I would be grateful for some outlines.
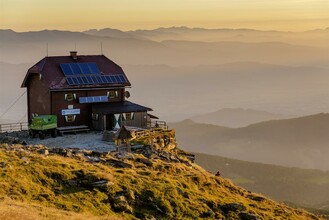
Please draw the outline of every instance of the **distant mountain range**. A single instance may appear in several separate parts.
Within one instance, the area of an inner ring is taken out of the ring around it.
[[[196,153],[196,160],[195,162],[207,170],[213,173],[220,171],[222,177],[230,179],[236,184],[251,191],[263,194],[278,201],[290,202],[303,206],[311,208],[322,209],[329,211],[329,206],[325,208],[324,204],[329,205],[329,171],[312,170],[295,168],[289,168],[281,166],[270,165],[231,159],[219,156]]]
[[[222,156],[242,160],[294,167],[329,170],[329,161],[327,160],[329,153],[328,142],[329,144],[329,114],[320,114],[297,118],[280,120],[275,120],[254,124],[241,128],[230,128],[206,124],[199,124],[189,120],[177,123],[171,123],[169,126],[177,131],[177,138],[182,148],[190,151]]]
[[[288,118],[288,116],[266,112],[267,111],[260,111],[251,109],[233,108],[225,108],[211,113],[195,116],[191,118],[194,122],[201,123],[210,124],[222,126],[234,128],[240,127],[244,127],[256,123],[266,121],[277,119],[281,119]]]
[[[78,50],[78,54],[104,54],[123,67],[133,85],[131,89],[131,100],[139,102],[156,110],[155,114],[167,121],[175,121],[223,108],[245,108],[260,109],[285,115],[304,115],[326,111],[329,104],[327,93],[329,85],[328,38],[328,29],[297,33],[270,31],[261,31],[245,29],[218,29],[214,30],[198,28],[175,27],[150,30],[123,31],[114,29],[92,30],[81,32],[50,30],[27,32],[17,32],[10,30],[0,30],[0,62],[15,64],[25,63],[19,68],[0,63],[0,76],[14,74],[18,77],[23,77],[29,67],[47,55],[47,50],[49,56],[68,55],[70,50]],[[15,79],[10,75],[7,81],[2,83],[0,87],[2,91],[0,95],[0,110],[10,105],[21,92],[19,88],[22,79]]]
[[[83,32],[91,35],[100,36],[115,37],[126,38],[147,39],[160,42],[166,40],[202,41],[207,42],[229,41],[250,42],[264,42],[273,41],[304,45],[323,46],[328,47],[329,28],[324,29],[320,29],[302,32],[294,32],[270,31],[263,31],[251,29],[210,29],[200,28],[178,27],[171,27],[167,28],[159,28],[151,30],[120,31],[120,30],[108,28],[97,30],[94,29]]]
[[[241,40],[230,37],[226,40],[219,38],[215,41],[204,41],[195,36],[195,39],[184,39],[176,35],[157,42],[142,36],[137,36],[133,33],[110,29],[98,31],[92,30],[85,32],[77,32],[50,30],[17,33],[11,30],[0,30],[0,61],[12,63],[32,62],[46,55],[47,47],[48,46],[49,55],[60,55],[67,54],[69,50],[77,49],[82,54],[97,54],[101,53],[101,41],[103,45],[103,52],[110,55],[115,60],[125,64],[152,65],[157,64],[180,65],[216,65],[231,62],[250,61],[289,65],[295,65],[328,67],[326,56],[328,51],[327,47],[323,46],[304,44],[308,46],[297,45],[297,41],[290,42],[277,40],[273,40],[279,34],[272,35],[268,32],[262,41],[254,37],[254,41]],[[327,31],[322,31],[320,35],[327,39]],[[263,32],[246,30],[249,32],[265,35]],[[168,31],[161,31],[162,35],[168,33]],[[158,34],[159,30],[153,32]],[[194,36],[192,33],[188,36]],[[208,31],[203,32],[208,34]]]

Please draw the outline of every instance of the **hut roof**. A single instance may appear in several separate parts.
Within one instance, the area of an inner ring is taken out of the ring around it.
[[[129,132],[125,126],[122,126],[118,132],[117,137],[119,139],[129,139],[133,138],[130,132],[130,130]]]

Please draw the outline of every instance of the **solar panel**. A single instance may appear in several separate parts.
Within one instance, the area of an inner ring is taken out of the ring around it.
[[[74,85],[73,79],[71,78],[67,78],[67,81],[69,85]]]
[[[90,69],[92,74],[100,74],[100,71],[96,63],[88,63],[89,69]]]
[[[78,65],[79,64],[71,63],[73,64],[69,64],[72,70],[75,75],[81,75],[82,74],[81,70]]]
[[[93,103],[104,102],[108,102],[108,96],[93,96],[91,97],[79,97],[79,103],[83,104],[86,103]]]
[[[120,80],[117,74],[116,76],[115,74],[114,78],[115,78],[117,82],[120,82]]]
[[[72,75],[83,75],[100,74],[100,71],[96,63],[90,62],[88,63],[64,63],[60,64],[60,66],[65,76]]]
[[[79,66],[82,73],[83,74],[92,74],[89,68],[87,63],[78,63],[78,67]]]
[[[73,75],[73,73],[72,69],[71,69],[69,64],[60,64],[60,66],[65,76],[69,75]]]
[[[91,75],[68,75],[66,78],[68,84],[71,85],[86,85],[105,84],[123,84],[127,82],[126,78],[122,75],[116,74],[118,75],[98,75],[95,74]]]

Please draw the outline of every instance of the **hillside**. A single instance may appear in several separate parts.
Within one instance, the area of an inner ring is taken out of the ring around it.
[[[329,151],[328,145],[329,141],[329,114],[320,114],[297,118],[280,120],[269,121],[255,124],[241,128],[229,128],[205,124],[199,124],[192,121],[185,121],[178,123],[173,123],[169,125],[176,129],[179,142],[184,149],[195,152],[217,155],[236,159],[293,167],[307,168],[329,170],[329,162],[327,158]]]
[[[197,153],[195,162],[202,167],[210,172],[215,173],[219,170],[223,177],[231,179],[234,183],[248,190],[262,194],[279,201],[291,202],[299,205],[312,208],[322,209],[329,211],[324,205],[329,203],[329,172],[327,171],[301,169],[297,168],[289,168],[280,166],[270,165],[225,158],[223,157]]]
[[[1,209],[6,211],[0,215],[18,219],[27,215],[32,219],[53,219],[58,217],[72,219],[87,219],[91,216],[95,219],[148,219],[152,218],[169,219],[193,219],[197,218],[216,219],[220,218],[237,219],[318,219],[317,217],[302,210],[293,209],[233,185],[230,181],[215,176],[207,172],[195,164],[191,164],[184,157],[171,155],[169,159],[154,155],[148,158],[141,154],[130,154],[123,156],[112,154],[99,154],[88,151],[71,151],[63,149],[47,149],[41,146],[31,146],[25,147],[18,145],[9,146],[2,144],[0,150],[0,155],[2,174],[0,178],[0,196],[4,202],[1,203]]]
[[[211,124],[234,128],[247,126],[251,124],[257,123],[265,121],[288,118],[285,116],[264,111],[255,110],[251,109],[233,108],[225,108],[219,110],[215,112],[199,115],[190,118],[197,123]]]

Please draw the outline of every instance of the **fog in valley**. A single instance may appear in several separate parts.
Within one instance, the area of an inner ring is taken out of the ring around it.
[[[329,81],[328,67],[329,45],[329,29],[315,30],[303,32],[260,31],[247,29],[210,29],[178,27],[150,30],[122,31],[113,29],[93,30],[82,32],[54,31],[15,32],[11,30],[0,30],[0,61],[1,75],[6,79],[1,82],[0,90],[1,94],[0,109],[2,113],[24,92],[20,85],[28,68],[47,55],[47,44],[49,56],[66,55],[72,50],[77,50],[79,55],[90,54],[101,54],[101,43],[103,53],[112,60],[121,65],[132,83],[131,94],[131,100],[151,107],[155,110],[154,114],[167,121],[177,121],[226,108],[240,108],[260,110],[285,116],[303,116],[328,111],[329,101],[328,91]],[[0,119],[14,121],[23,118],[26,110],[25,97],[21,98],[13,108]]]

